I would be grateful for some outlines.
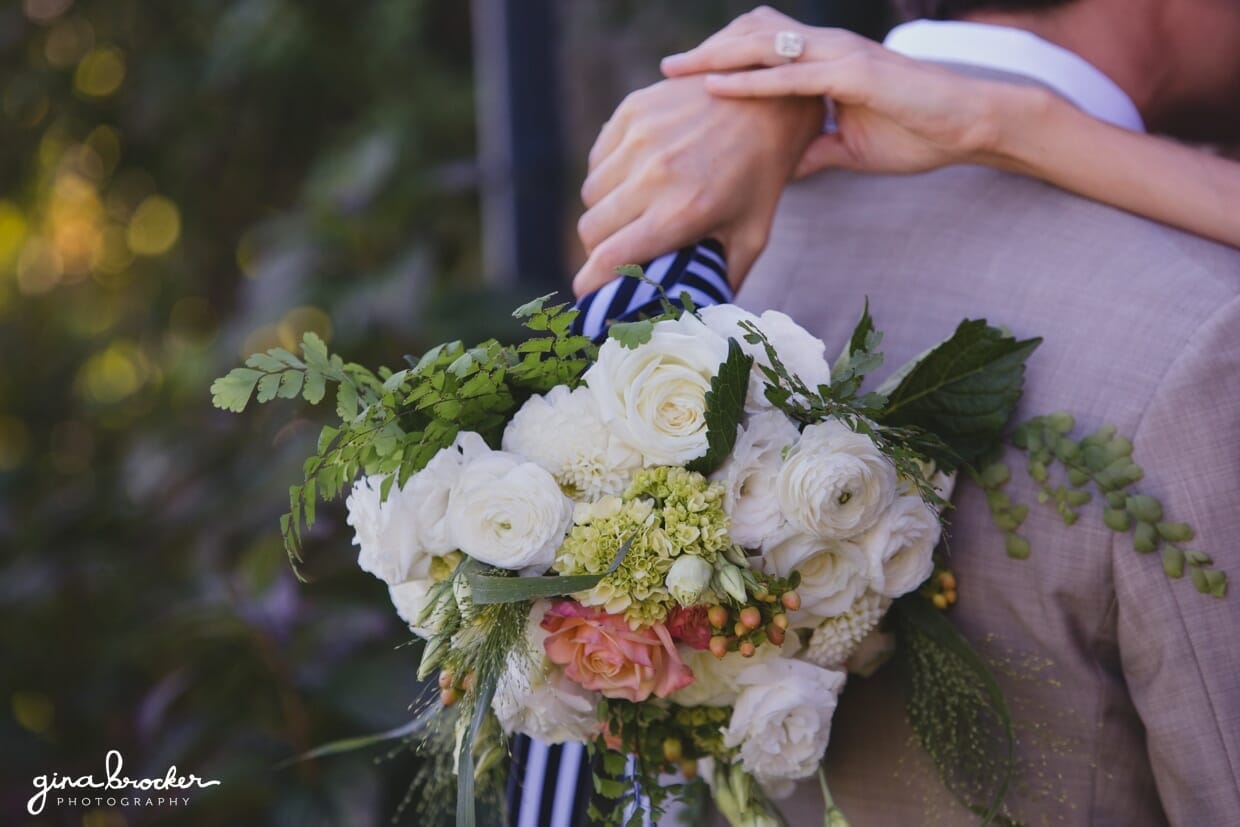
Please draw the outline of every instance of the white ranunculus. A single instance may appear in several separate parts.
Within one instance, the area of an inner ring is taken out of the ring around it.
[[[674,560],[665,578],[665,586],[671,594],[681,606],[690,607],[695,606],[710,583],[714,570],[710,563],[698,556],[683,553]]]
[[[794,570],[800,573],[801,581],[796,590],[801,599],[801,608],[789,614],[796,627],[815,627],[823,620],[846,612],[882,573],[875,559],[868,556],[863,548],[853,541],[823,538],[801,533],[789,532],[771,544],[760,559],[763,571],[787,578]]]
[[[775,481],[783,464],[783,452],[798,441],[798,430],[791,420],[779,410],[768,410],[752,416],[740,433],[730,457],[711,478],[725,485],[725,508],[730,520],[730,535],[735,542],[744,547],[754,549],[760,548],[784,527],[786,519],[780,507]]]
[[[392,586],[408,581],[429,577],[431,557],[444,555],[456,549],[447,534],[446,517],[449,493],[458,480],[461,464],[469,458],[489,450],[480,436],[469,431],[459,434],[452,446],[440,451],[425,468],[413,475],[402,488],[392,487],[386,500],[380,503],[380,492],[385,477],[375,476],[357,479],[346,501],[346,522],[355,529],[354,544],[360,546],[358,566]]]
[[[746,404],[746,411],[752,414],[772,407],[765,397],[766,378],[760,366],[772,367],[763,343],[752,344],[743,339],[747,332],[739,326],[741,322],[749,322],[764,334],[789,372],[798,377],[811,389],[830,382],[830,366],[824,354],[825,348],[824,342],[815,337],[783,312],[769,310],[758,316],[735,305],[724,304],[701,309],[702,320],[709,328],[724,337],[736,339],[744,351],[755,359]]]
[[[723,734],[725,747],[739,748],[741,765],[761,783],[778,791],[787,782],[808,777],[817,771],[829,741],[833,713],[846,678],[845,673],[822,668],[800,660],[777,659],[746,670],[736,679],[740,690],[729,725]]]
[[[686,707],[704,706],[717,707],[733,705],[739,693],[738,677],[745,671],[777,659],[795,657],[799,649],[799,637],[794,634],[788,634],[782,647],[764,644],[758,647],[752,657],[746,658],[735,652],[728,653],[722,658],[718,658],[707,650],[695,650],[681,647],[680,652],[683,660],[694,676],[694,682],[670,695],[671,702]]]
[[[790,522],[806,533],[831,538],[846,538],[856,536],[874,525],[896,496],[898,477],[894,467],[869,437],[853,431],[840,421],[833,419],[807,426],[783,465],[776,485],[781,508]]]
[[[505,669],[498,682],[492,706],[502,728],[507,733],[523,733],[548,743],[585,742],[592,740],[600,730],[596,709],[597,696],[572,681],[546,657],[543,644],[548,634],[540,624],[550,604],[542,599],[534,603],[527,623],[526,643],[510,653]]]
[[[679,319],[655,323],[650,340],[633,350],[610,338],[600,347],[598,359],[583,376],[597,402],[603,422],[624,441],[641,452],[646,465],[682,465],[705,454],[708,444],[705,417],[705,396],[728,352],[727,342],[689,313]]]
[[[572,521],[573,506],[549,472],[534,463],[503,451],[493,451],[473,457],[462,467],[459,480],[450,495],[448,509],[448,530],[457,548],[474,559],[504,569],[541,573],[550,567]]]
[[[429,602],[430,590],[436,581],[428,578],[412,580],[389,586],[390,598],[398,615],[416,635],[425,639],[430,637],[431,629],[419,625],[419,617]]]
[[[914,590],[933,573],[933,553],[941,534],[941,524],[937,513],[917,495],[906,495],[898,498],[877,523],[857,540],[870,557],[879,561],[884,576],[874,584],[875,590],[887,597],[894,599]]]
[[[596,397],[584,386],[570,391],[566,386],[557,386],[545,395],[531,397],[517,412],[506,428],[503,438],[503,449],[527,458],[549,471],[574,499],[589,502],[608,494],[620,494],[628,487],[635,472],[642,467],[642,454],[603,425]]]

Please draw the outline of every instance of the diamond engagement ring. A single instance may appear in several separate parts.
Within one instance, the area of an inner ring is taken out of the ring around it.
[[[778,56],[792,60],[799,58],[804,53],[804,38],[799,32],[785,30],[775,33],[774,51]]]

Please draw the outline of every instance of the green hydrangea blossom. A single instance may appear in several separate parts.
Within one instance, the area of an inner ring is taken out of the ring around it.
[[[711,483],[702,475],[677,467],[656,467],[638,472],[630,488],[620,497],[610,496],[578,508],[571,531],[557,553],[554,569],[563,575],[598,574],[608,570],[621,546],[632,537],[632,545],[618,568],[590,590],[575,596],[585,605],[598,606],[611,613],[623,613],[633,627],[663,622],[676,603],[664,582],[674,560],[685,553],[698,556],[713,564],[721,551],[731,545],[721,485]]]

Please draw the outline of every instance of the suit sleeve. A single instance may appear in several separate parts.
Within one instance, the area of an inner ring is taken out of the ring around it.
[[[1138,488],[1161,499],[1168,521],[1188,522],[1197,533],[1189,547],[1207,552],[1232,581],[1225,599],[1199,594],[1186,574],[1181,581],[1166,577],[1158,555],[1140,555],[1131,548],[1131,535],[1117,535],[1113,548],[1120,654],[1130,693],[1146,728],[1147,747],[1160,798],[1173,825],[1231,824],[1240,812],[1240,298],[1218,309],[1193,336],[1162,380],[1134,435],[1135,459],[1147,472]]]

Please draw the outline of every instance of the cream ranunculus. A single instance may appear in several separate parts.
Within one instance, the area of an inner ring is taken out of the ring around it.
[[[507,733],[523,733],[548,743],[585,742],[592,740],[599,733],[600,725],[596,710],[597,694],[585,689],[567,677],[562,669],[554,665],[545,655],[544,642],[549,633],[539,625],[550,604],[541,599],[533,605],[526,627],[526,643],[510,653],[506,667],[498,682],[492,706],[502,728]]]
[[[503,434],[503,448],[537,463],[550,472],[575,500],[590,502],[604,495],[621,493],[630,485],[634,473],[642,467],[642,456],[635,448],[621,439],[603,424],[596,398],[587,388],[581,387],[570,391],[566,386],[557,386],[545,395],[531,397],[514,416]]]
[[[798,377],[811,389],[830,382],[830,367],[825,355],[825,346],[822,340],[815,337],[783,312],[769,310],[758,316],[733,305],[727,304],[703,308],[700,315],[707,327],[724,337],[736,339],[744,351],[755,359],[746,401],[746,411],[751,414],[773,408],[765,397],[766,378],[760,367],[772,366],[763,343],[752,344],[743,339],[747,332],[740,327],[741,322],[749,322],[764,334],[789,372]]]
[[[704,398],[728,351],[727,341],[703,325],[696,317],[687,313],[678,320],[655,323],[650,340],[632,350],[611,338],[600,347],[598,360],[583,376],[597,402],[603,422],[627,443],[641,452],[646,465],[682,465],[705,454],[708,445]]]
[[[788,533],[768,547],[761,559],[761,566],[766,572],[787,578],[794,570],[800,573],[801,581],[796,590],[801,599],[801,608],[790,615],[796,627],[815,627],[823,620],[846,612],[881,573],[876,561],[858,544],[849,540],[828,539],[800,533]]]
[[[492,451],[475,457],[461,468],[460,477],[450,494],[448,506],[448,531],[457,548],[472,558],[500,568],[540,574],[550,567],[572,521],[573,504],[563,493],[553,476],[537,464],[505,452]]]
[[[785,526],[786,519],[780,507],[775,481],[783,464],[783,452],[798,441],[798,429],[782,411],[768,410],[752,416],[739,435],[731,456],[711,478],[725,485],[725,508],[730,520],[730,535],[735,542],[744,547],[754,549],[761,548]]]
[[[875,590],[886,597],[894,599],[914,590],[934,572],[933,553],[941,535],[941,524],[937,513],[917,495],[906,495],[898,498],[895,502],[873,527],[857,539],[857,543],[867,550],[867,555],[881,562],[882,578],[874,584]]]
[[[790,522],[806,533],[822,537],[843,539],[855,536],[871,528],[895,499],[898,479],[895,468],[869,437],[853,431],[840,421],[832,419],[807,426],[785,462],[777,480],[777,490],[781,508]]]
[[[789,782],[808,777],[816,772],[828,745],[833,714],[846,677],[845,673],[822,668],[800,660],[778,659],[750,668],[737,677],[737,683],[740,690],[728,728],[723,733],[725,746],[739,749],[742,767],[762,784],[778,794]]]

